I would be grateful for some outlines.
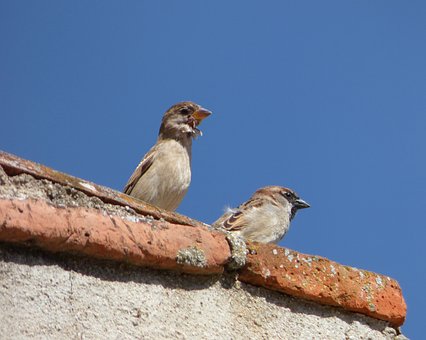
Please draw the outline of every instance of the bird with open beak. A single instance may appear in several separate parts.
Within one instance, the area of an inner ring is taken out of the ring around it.
[[[192,140],[203,133],[197,128],[201,122],[212,113],[208,110],[203,108],[197,104],[189,101],[176,104],[166,111],[163,117],[156,144],[147,152],[131,176],[124,188],[123,192],[129,195],[137,198],[166,210],[172,211],[176,210],[184,197],[189,187],[191,179],[191,158]]]
[[[282,239],[290,227],[290,223],[298,210],[310,207],[310,205],[300,198],[295,192],[290,189],[278,186],[268,186],[259,189],[252,195],[250,199],[235,209],[229,209],[216,221],[211,225],[215,228],[231,232],[241,236],[248,240],[264,243],[276,243]]]

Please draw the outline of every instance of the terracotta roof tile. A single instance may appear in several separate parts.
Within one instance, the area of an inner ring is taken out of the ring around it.
[[[398,283],[389,277],[363,270],[342,265],[322,257],[303,254],[289,249],[279,247],[269,244],[253,244],[248,245],[249,253],[246,267],[239,273],[239,280],[245,282],[283,292],[293,296],[302,298],[324,304],[342,307],[347,310],[357,312],[390,322],[395,325],[400,325],[404,322],[406,314],[406,306]]]

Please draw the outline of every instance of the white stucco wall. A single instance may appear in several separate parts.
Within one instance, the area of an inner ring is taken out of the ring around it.
[[[279,293],[237,282],[229,275],[222,277],[202,277],[155,271],[71,256],[48,254],[28,249],[0,245],[0,334],[2,339],[184,339],[394,339],[396,333],[394,329],[387,327],[387,323],[361,315],[296,299]]]

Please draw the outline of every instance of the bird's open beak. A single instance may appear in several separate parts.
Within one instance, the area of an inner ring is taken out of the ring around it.
[[[294,204],[297,209],[309,208],[311,206],[308,203],[303,200],[299,198],[296,200],[295,200]]]
[[[202,120],[206,118],[212,114],[212,112],[208,110],[201,107],[191,115],[194,120],[195,118],[196,124],[197,125],[199,125],[200,124]]]

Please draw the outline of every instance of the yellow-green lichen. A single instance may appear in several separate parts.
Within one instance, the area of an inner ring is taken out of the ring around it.
[[[232,233],[227,233],[226,239],[230,247],[231,253],[231,257],[227,265],[227,269],[232,271],[237,270],[243,267],[246,262],[246,258],[248,251],[245,241],[242,237]]]
[[[187,248],[179,250],[177,254],[176,259],[177,263],[190,266],[202,268],[206,266],[207,262],[205,255],[203,250],[195,246],[192,246]]]

